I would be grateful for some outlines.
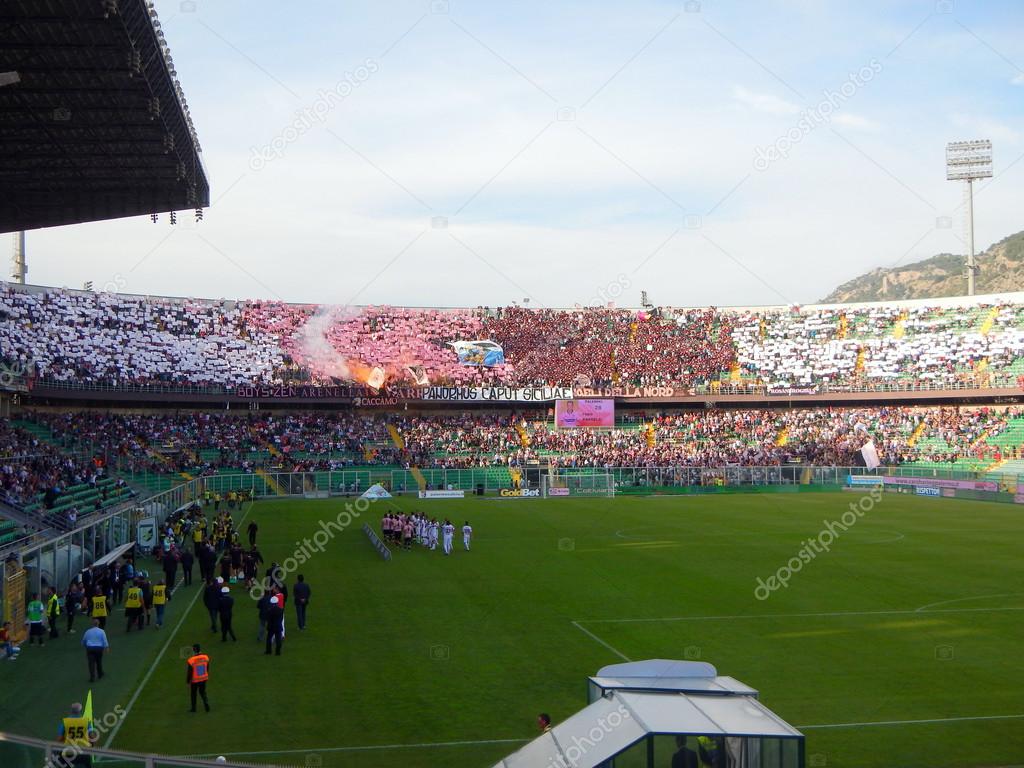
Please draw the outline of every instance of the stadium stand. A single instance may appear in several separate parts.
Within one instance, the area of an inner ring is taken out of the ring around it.
[[[442,468],[513,467],[544,463],[553,466],[628,467],[700,466],[767,466],[794,462],[840,466],[857,464],[861,445],[873,438],[884,463],[976,469],[1024,457],[1019,437],[1024,431],[1024,412],[1019,409],[882,407],[878,408],[815,408],[771,411],[758,409],[694,411],[627,417],[611,430],[558,430],[542,411],[527,416],[504,413],[471,413],[415,415],[294,413],[281,415],[163,414],[122,414],[84,411],[57,413],[36,410],[28,414],[38,429],[48,435],[49,445],[99,456],[119,471],[162,475],[249,472],[264,468],[286,471],[322,471],[371,466]],[[402,449],[391,443],[389,425],[402,436]],[[653,441],[642,425],[653,425]],[[46,480],[58,483],[53,470]]]
[[[482,385],[586,385],[811,387],[826,391],[914,388],[1019,387],[1024,383],[1024,300],[934,305],[922,303],[746,310],[656,308],[642,311],[606,309],[536,310],[518,307],[446,310],[382,307],[340,308],[261,301],[244,302],[159,298],[24,287],[7,284],[0,289],[0,358],[25,368],[39,380],[69,384],[144,385],[198,385],[227,388],[253,384],[365,382],[368,370],[380,366],[390,383],[415,383],[414,367],[421,367],[431,384]],[[489,367],[460,365],[450,341],[489,338],[504,346],[506,364]]]
[[[104,468],[105,460],[99,457],[86,458],[76,453],[63,451],[40,437],[32,430],[0,421],[0,500],[18,512],[33,516],[41,523],[61,529],[72,527],[80,517],[106,509],[132,495],[125,481],[108,476]],[[8,525],[0,534],[13,534],[16,526]]]

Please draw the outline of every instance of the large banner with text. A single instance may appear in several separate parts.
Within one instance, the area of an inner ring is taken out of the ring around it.
[[[614,427],[615,421],[615,401],[611,399],[574,399],[570,400],[557,400],[555,406],[555,422],[557,428],[582,428],[587,427],[610,428]]]

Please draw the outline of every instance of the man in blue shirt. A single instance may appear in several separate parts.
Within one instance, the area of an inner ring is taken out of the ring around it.
[[[82,644],[85,648],[90,676],[90,682],[94,682],[97,678],[102,679],[104,675],[103,666],[103,655],[109,651],[109,643],[105,632],[100,626],[99,619],[93,619],[93,626],[82,635]]]

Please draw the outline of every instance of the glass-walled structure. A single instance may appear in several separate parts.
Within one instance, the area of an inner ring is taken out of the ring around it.
[[[607,666],[588,681],[589,705],[497,764],[495,768],[542,766],[585,768],[652,768],[669,765],[708,765],[718,768],[805,768],[804,735],[758,701],[757,691],[732,678],[718,676],[714,667],[707,663],[651,660]]]

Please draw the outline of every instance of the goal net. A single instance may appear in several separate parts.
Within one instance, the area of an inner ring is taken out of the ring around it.
[[[543,475],[541,479],[541,489],[543,498],[562,496],[607,496],[611,497],[615,495],[615,486],[611,473],[606,471],[597,471],[584,473],[552,473]]]

